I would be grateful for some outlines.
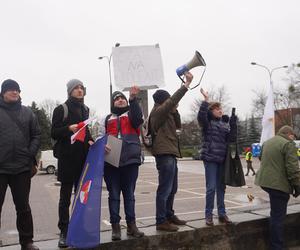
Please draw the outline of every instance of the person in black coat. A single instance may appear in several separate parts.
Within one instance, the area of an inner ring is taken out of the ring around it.
[[[6,192],[8,186],[10,187],[17,214],[17,227],[19,234],[19,240],[22,250],[38,250],[39,248],[33,244],[33,223],[31,209],[29,203],[29,197],[31,181],[31,169],[35,161],[35,157],[38,151],[40,144],[40,139],[41,133],[38,122],[36,117],[30,108],[21,105],[20,90],[19,84],[15,80],[8,79],[3,82],[1,87],[0,104],[0,192],[0,215],[4,201]]]
[[[86,136],[84,142],[77,141],[73,144],[71,144],[71,136],[78,131],[78,124],[89,118],[89,109],[84,103],[84,98],[86,90],[82,82],[76,79],[72,79],[67,84],[68,100],[63,104],[58,106],[54,109],[52,121],[51,136],[53,139],[57,141],[54,148],[55,154],[58,159],[58,179],[61,183],[59,205],[59,217],[58,226],[60,230],[60,238],[58,244],[59,247],[67,247],[66,241],[66,237],[69,221],[69,207],[73,188],[76,190],[87,155],[89,147],[93,142],[88,127],[86,127]]]

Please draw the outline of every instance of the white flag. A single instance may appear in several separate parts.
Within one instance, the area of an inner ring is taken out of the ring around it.
[[[260,144],[261,145],[267,140],[274,136],[275,132],[274,123],[274,103],[273,88],[273,84],[271,81],[269,92],[268,94],[266,103],[262,120],[262,131],[261,135]]]

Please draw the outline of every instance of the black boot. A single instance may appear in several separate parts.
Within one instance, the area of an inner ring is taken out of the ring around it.
[[[139,238],[144,236],[144,233],[140,231],[139,230],[137,227],[135,222],[131,223],[127,223],[127,235],[133,236],[134,237]]]
[[[112,235],[111,239],[114,241],[121,240],[121,231],[120,224],[118,223],[114,223],[110,226],[112,226]]]
[[[21,245],[21,250],[39,250],[39,248],[37,246],[32,243],[29,243]]]
[[[68,246],[66,242],[66,233],[61,232],[60,235],[58,243],[58,247],[61,248],[67,248]]]

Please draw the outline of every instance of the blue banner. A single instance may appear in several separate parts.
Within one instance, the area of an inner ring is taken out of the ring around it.
[[[78,186],[76,194],[74,198],[67,235],[67,242],[68,246],[78,248],[90,248],[98,246],[100,243],[100,224],[101,202],[102,180],[104,164],[105,145],[107,141],[107,135],[98,140],[90,147],[85,164]]]

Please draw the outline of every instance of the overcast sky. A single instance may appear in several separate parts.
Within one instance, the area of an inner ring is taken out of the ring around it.
[[[181,85],[174,70],[191,59],[196,49],[202,54],[207,64],[207,69],[202,82],[203,88],[225,85],[231,96],[231,104],[237,108],[237,113],[241,115],[250,115],[253,90],[268,89],[269,77],[266,70],[250,65],[252,60],[271,68],[300,62],[300,14],[300,1],[294,0],[225,0],[212,1],[192,0],[153,1],[137,0],[128,1],[120,0],[111,1],[91,0],[0,0],[0,82],[10,77],[21,84],[23,103],[27,105],[33,101],[40,102],[45,99],[66,100],[66,83],[69,79],[77,78],[83,81],[87,88],[86,104],[101,114],[109,113],[109,79],[107,62],[98,60],[99,56],[110,54],[112,46],[117,42],[127,46],[160,44],[166,85],[165,89],[172,93]],[[189,113],[194,99],[200,96],[198,88],[188,92],[181,102],[179,110],[186,117]],[[274,86],[283,86],[284,69],[274,72]],[[152,99],[153,91],[149,91],[149,99]]]

